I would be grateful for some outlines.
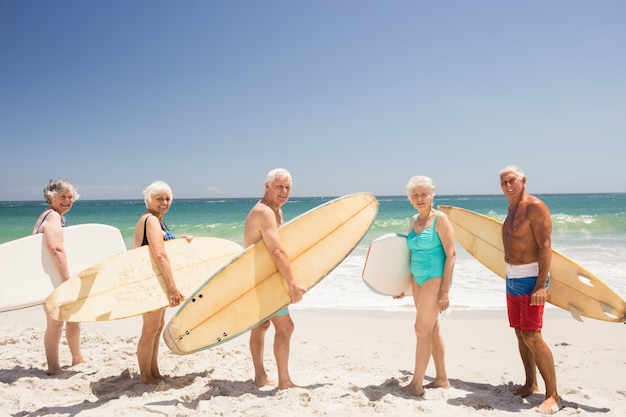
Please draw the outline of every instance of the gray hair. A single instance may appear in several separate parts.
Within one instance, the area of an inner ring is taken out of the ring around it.
[[[500,176],[506,173],[512,173],[518,177],[520,179],[524,178],[525,174],[521,168],[515,165],[509,165],[507,166],[501,170],[499,174]]]
[[[53,198],[58,194],[66,191],[70,191],[73,195],[73,200],[78,200],[80,196],[73,185],[65,179],[56,180],[50,179],[48,184],[43,190],[43,195],[46,202],[50,204]]]
[[[414,188],[419,187],[425,187],[430,190],[430,194],[434,197],[435,193],[435,187],[434,183],[431,178],[424,176],[413,176],[409,181],[406,186],[406,192],[408,197],[410,198],[411,193]]]
[[[163,181],[156,180],[143,190],[144,198],[145,203],[147,208],[149,203],[154,195],[159,194],[167,194],[173,201],[173,196],[172,191],[169,185]]]
[[[268,184],[272,184],[277,177],[285,177],[290,181],[288,182],[292,183],[292,179],[291,175],[288,170],[287,170],[283,168],[278,168],[271,170],[267,175],[265,183]]]

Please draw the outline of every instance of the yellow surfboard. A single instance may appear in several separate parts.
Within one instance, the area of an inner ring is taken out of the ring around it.
[[[626,322],[626,302],[598,277],[572,260],[553,249],[550,273],[550,283],[547,295],[547,301],[570,312],[575,319],[582,321],[581,316],[612,322]],[[447,214],[453,225],[456,240],[474,257],[484,265],[502,278],[506,278],[506,268],[501,231],[502,223],[494,219],[463,208],[448,206],[441,206],[437,208]]]
[[[96,263],[78,273],[53,291],[45,301],[47,310],[54,319],[64,321],[103,321],[119,319],[135,316],[164,307],[168,305],[167,288],[160,271],[150,253],[148,246],[141,246],[113,256]],[[189,296],[210,276],[244,250],[242,246],[226,239],[207,237],[195,237],[190,243],[183,238],[166,241],[165,245],[176,285],[183,296]]]
[[[245,332],[290,304],[290,298],[286,284],[263,240],[249,247],[229,264],[205,282],[184,304],[166,326],[163,333],[164,340],[172,352],[179,354],[187,354],[223,343]],[[279,229],[279,235],[286,251],[297,283],[308,289],[312,288],[337,266],[356,246],[368,230],[378,212],[378,202],[371,193],[356,193],[339,198],[319,206],[288,222]]]

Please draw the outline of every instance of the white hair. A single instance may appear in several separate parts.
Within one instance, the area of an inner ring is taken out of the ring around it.
[[[409,181],[406,186],[406,190],[407,194],[410,198],[412,191],[417,187],[424,187],[429,189],[431,196],[435,196],[435,187],[434,183],[431,178],[424,176],[413,176]]]
[[[515,165],[509,165],[507,166],[501,170],[499,174],[500,176],[506,173],[512,173],[521,179],[524,178],[525,174],[521,168]]]
[[[149,203],[154,195],[159,194],[167,194],[173,201],[173,196],[172,191],[169,185],[163,181],[156,180],[143,190],[144,198],[145,203],[147,208]]]
[[[70,191],[72,193],[74,201],[78,200],[80,196],[73,185],[65,179],[56,180],[50,179],[48,184],[43,190],[44,198],[49,205],[52,200],[58,193],[62,193],[66,191]]]
[[[267,175],[265,183],[268,184],[272,184],[277,177],[284,177],[288,179],[290,183],[292,183],[292,179],[291,175],[288,170],[287,170],[283,168],[278,168],[271,170]]]

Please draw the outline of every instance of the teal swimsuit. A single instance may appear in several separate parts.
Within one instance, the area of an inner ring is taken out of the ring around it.
[[[443,277],[444,267],[446,259],[446,255],[439,236],[435,229],[436,217],[436,213],[430,227],[418,234],[414,232],[413,228],[418,217],[416,217],[410,232],[407,237],[407,244],[411,252],[411,271],[414,279],[418,285],[422,286],[427,280],[437,277]]]

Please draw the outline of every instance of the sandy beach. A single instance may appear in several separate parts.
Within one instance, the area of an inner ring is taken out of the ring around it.
[[[0,414],[4,416],[183,416],[207,415],[216,416],[405,416],[417,414],[439,416],[503,416],[537,415],[535,407],[543,400],[543,394],[536,394],[524,399],[512,395],[524,378],[513,332],[508,327],[504,311],[453,311],[440,316],[447,350],[447,365],[452,387],[448,389],[428,389],[423,400],[405,396],[397,389],[410,380],[414,364],[413,313],[310,310],[291,310],[296,326],[292,343],[290,366],[293,380],[303,388],[278,391],[270,387],[259,389],[252,382],[252,367],[247,346],[248,334],[212,349],[185,356],[174,355],[162,344],[160,359],[161,371],[169,377],[158,386],[139,385],[135,352],[141,321],[137,318],[111,322],[83,324],[83,352],[90,362],[66,368],[63,377],[47,377],[42,339],[45,320],[41,306],[0,314]],[[560,394],[565,407],[557,415],[596,416],[626,416],[626,327],[622,324],[587,320],[582,323],[575,321],[564,310],[547,309],[544,336],[554,353]],[[270,376],[277,376],[272,351],[272,334],[268,334],[265,356]],[[70,356],[64,340],[61,348],[62,364],[67,366]],[[431,362],[426,379],[435,375]]]

